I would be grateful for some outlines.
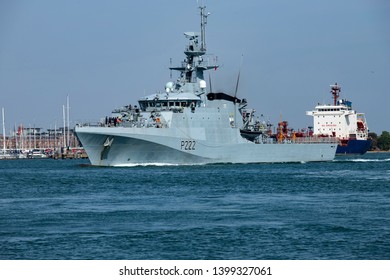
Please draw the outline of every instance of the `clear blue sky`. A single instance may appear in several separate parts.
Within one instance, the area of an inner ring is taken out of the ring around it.
[[[169,60],[179,63],[184,57],[183,50],[187,42],[182,32],[199,30],[199,12],[196,0],[144,0],[140,1],[120,0],[0,0],[0,107],[5,107],[7,131],[20,124],[49,128],[62,125],[62,107],[66,102],[66,95],[70,96],[72,125],[82,121],[96,121],[109,114],[113,108],[128,104],[136,104],[139,97],[161,90],[170,79]],[[305,115],[305,111],[313,109],[318,102],[331,102],[329,85],[338,82],[342,87],[342,96],[351,99],[356,110],[365,113],[371,131],[379,134],[384,130],[390,131],[390,0],[246,0],[236,1],[202,0],[210,14],[207,29],[207,42],[208,52],[217,55],[221,68],[211,74],[214,89],[233,93],[242,55],[244,56],[238,97],[246,98],[252,107],[276,124],[281,116],[295,129],[312,125],[312,118]]]

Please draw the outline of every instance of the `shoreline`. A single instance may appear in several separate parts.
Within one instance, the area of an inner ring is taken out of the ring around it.
[[[390,149],[389,151],[379,150],[374,150],[372,151],[367,151],[367,153],[390,153]]]

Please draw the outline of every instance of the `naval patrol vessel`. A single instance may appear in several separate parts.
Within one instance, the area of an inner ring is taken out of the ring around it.
[[[75,129],[92,165],[103,166],[125,166],[151,164],[180,164],[237,163],[292,162],[329,161],[334,159],[337,146],[334,139],[310,137],[291,139],[275,138],[268,134],[266,126],[253,118],[254,110],[248,108],[247,101],[225,93],[208,91],[204,71],[219,68],[206,58],[205,28],[209,14],[203,5],[200,9],[200,32],[184,32],[189,41],[184,51],[185,58],[180,66],[169,68],[180,73],[178,79],[167,83],[164,91],[140,98],[138,107],[129,105],[114,111],[112,116],[96,124],[78,124]]]

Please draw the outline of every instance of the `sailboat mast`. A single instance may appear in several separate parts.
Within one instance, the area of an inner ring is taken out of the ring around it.
[[[18,138],[17,136],[16,123],[14,123],[14,127],[13,136],[15,140],[15,150],[18,151],[20,147],[19,146]]]
[[[66,127],[65,129],[66,124],[65,117],[65,105],[63,105],[63,146],[65,150],[66,144],[66,129],[65,131]]]
[[[5,128],[5,119],[4,106],[2,109],[2,118],[3,134],[3,154],[5,154],[6,148],[6,143]]]
[[[70,144],[70,124],[69,109],[69,95],[67,95],[67,130],[68,128],[67,133],[67,146],[69,150]]]

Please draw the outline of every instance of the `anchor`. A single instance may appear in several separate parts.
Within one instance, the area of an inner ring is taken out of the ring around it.
[[[107,156],[111,146],[114,140],[114,137],[112,137],[108,136],[103,144],[103,148],[101,152],[101,156],[100,158],[101,160],[106,159],[107,159]]]

